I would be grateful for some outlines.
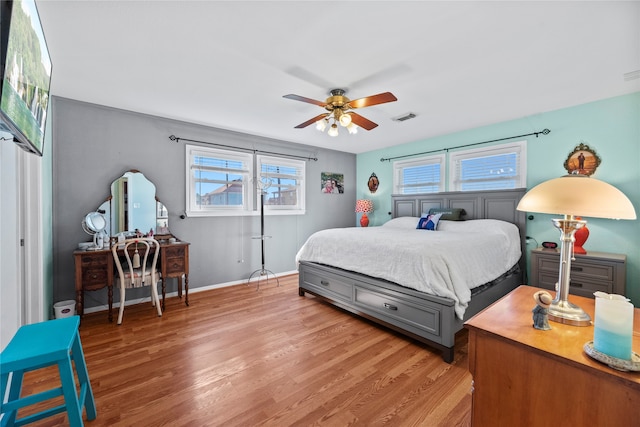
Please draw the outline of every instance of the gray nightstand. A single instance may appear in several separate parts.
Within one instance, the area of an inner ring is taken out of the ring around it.
[[[575,261],[571,261],[570,286],[570,294],[593,298],[593,293],[597,291],[625,295],[626,271],[626,255],[590,251],[585,255],[575,254]],[[531,271],[530,286],[545,288],[555,291],[555,285],[558,280],[560,257],[561,252],[539,248],[531,251]]]

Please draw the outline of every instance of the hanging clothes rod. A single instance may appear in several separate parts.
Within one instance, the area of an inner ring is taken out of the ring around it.
[[[294,158],[306,160],[318,161],[318,158],[314,157],[307,157],[289,154],[273,152],[255,149],[228,145],[204,141],[195,140],[177,137],[174,135],[170,135],[169,139],[177,143],[181,140],[191,142],[211,145],[245,151],[255,153],[259,153],[275,155],[283,157]]]
[[[381,162],[420,155],[427,154],[444,151],[447,152],[453,149],[463,148],[483,144],[524,137],[534,135],[537,137],[541,134],[546,135],[550,133],[551,131],[545,128],[544,130],[527,134],[508,137],[480,142],[457,146],[433,150],[429,151],[398,156],[380,159]]]

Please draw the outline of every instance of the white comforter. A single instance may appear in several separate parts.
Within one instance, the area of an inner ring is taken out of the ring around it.
[[[514,266],[521,256],[519,229],[513,224],[498,220],[440,221],[436,232],[416,229],[419,218],[404,217],[394,219],[379,227],[364,228],[358,227],[322,230],[313,234],[298,252],[296,261],[308,261],[329,265],[383,279],[424,292],[453,299],[457,316],[462,319],[471,297],[471,289],[496,279]]]

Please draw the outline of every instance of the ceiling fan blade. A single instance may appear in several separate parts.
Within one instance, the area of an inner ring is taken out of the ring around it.
[[[299,101],[309,103],[323,107],[326,106],[326,102],[322,101],[320,101],[305,97],[293,94],[283,95],[284,99],[285,98]]]
[[[353,123],[360,127],[365,129],[366,130],[371,130],[378,126],[377,124],[354,112],[348,112],[351,116],[352,122]]]
[[[350,101],[348,104],[352,109],[359,108],[376,105],[389,102],[397,101],[397,98],[393,94],[388,92],[378,94]]]
[[[324,113],[315,117],[296,126],[294,127],[297,128],[304,128],[316,122],[329,115],[329,113]]]

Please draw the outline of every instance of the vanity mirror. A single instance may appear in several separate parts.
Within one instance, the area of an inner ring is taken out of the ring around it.
[[[137,170],[130,170],[111,183],[111,196],[97,210],[104,211],[107,222],[107,235],[114,236],[123,233],[128,236],[134,236],[137,229],[141,234],[147,234],[152,230],[155,235],[169,235],[168,212],[166,208],[156,197],[156,186]]]
[[[101,247],[96,243],[85,242],[92,247],[79,245],[78,250],[74,251],[75,269],[76,309],[78,314],[82,315],[84,311],[84,291],[92,291],[108,287],[108,319],[112,322],[114,272],[112,245],[116,236],[135,236],[136,230],[145,235],[153,230],[153,236],[159,243],[158,265],[162,286],[162,307],[164,311],[167,283],[169,279],[177,279],[177,294],[180,299],[183,294],[182,280],[184,277],[184,303],[188,305],[189,248],[190,244],[173,236],[169,229],[167,208],[156,197],[156,186],[137,170],[129,170],[110,184],[111,196],[94,212],[88,213],[83,222],[83,227],[89,234],[93,234],[93,230],[104,228],[103,236],[108,237]]]

